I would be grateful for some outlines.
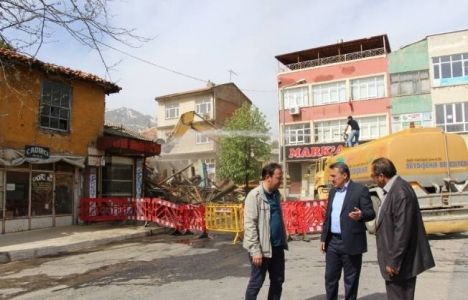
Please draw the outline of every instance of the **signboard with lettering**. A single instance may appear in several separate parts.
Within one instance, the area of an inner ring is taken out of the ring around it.
[[[316,159],[324,156],[328,156],[337,154],[341,152],[344,147],[344,143],[330,143],[326,144],[301,145],[299,145],[286,147],[286,154],[287,160],[295,160],[312,159]]]
[[[50,155],[49,148],[45,147],[30,145],[26,145],[25,148],[25,157],[40,158],[46,159],[50,157]]]

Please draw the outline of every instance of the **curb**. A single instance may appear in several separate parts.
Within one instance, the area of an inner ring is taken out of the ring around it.
[[[16,261],[42,257],[69,253],[91,248],[107,244],[114,242],[121,241],[133,238],[149,236],[164,233],[167,228],[159,227],[160,228],[149,229],[143,232],[132,233],[119,236],[115,236],[107,238],[102,238],[94,240],[89,240],[57,246],[47,246],[30,249],[0,252],[0,264]]]

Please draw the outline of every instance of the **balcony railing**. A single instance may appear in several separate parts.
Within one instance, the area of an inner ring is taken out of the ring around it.
[[[375,56],[381,55],[385,54],[385,48],[376,48],[372,49],[363,51],[350,53],[339,55],[328,57],[305,61],[291,64],[288,64],[287,67],[291,70],[296,70],[306,68],[316,67],[322,65],[337,63],[360,59]]]

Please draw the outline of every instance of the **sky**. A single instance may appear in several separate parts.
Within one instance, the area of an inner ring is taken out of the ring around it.
[[[116,48],[153,63],[148,64],[111,49],[105,49],[104,56],[109,65],[116,64],[110,72],[110,80],[122,87],[122,92],[106,96],[106,110],[127,107],[155,117],[157,106],[154,97],[204,87],[207,80],[220,84],[233,81],[265,115],[272,129],[272,137],[278,137],[278,96],[276,76],[278,69],[277,55],[336,43],[340,40],[347,41],[387,33],[393,51],[405,45],[418,41],[431,34],[468,29],[468,0],[443,1],[429,0],[335,0],[189,0],[115,0],[109,3],[110,21],[115,26],[133,28],[138,35],[153,38],[136,49],[109,40],[103,41]],[[59,30],[55,30],[52,40],[44,45],[37,56],[41,60],[92,73],[109,80],[97,53],[79,44]],[[155,64],[202,80],[195,80],[160,68]],[[238,75],[230,74],[229,70],[233,71]]]

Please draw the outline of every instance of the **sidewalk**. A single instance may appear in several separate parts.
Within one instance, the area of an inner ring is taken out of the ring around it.
[[[5,234],[0,234],[0,263],[5,263],[13,261],[66,253],[86,249],[113,242],[132,238],[141,237],[164,232],[165,229],[160,227],[149,227],[130,225],[94,224],[90,225],[78,225],[59,227]]]

